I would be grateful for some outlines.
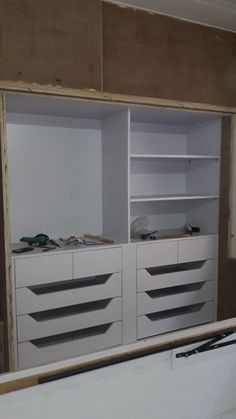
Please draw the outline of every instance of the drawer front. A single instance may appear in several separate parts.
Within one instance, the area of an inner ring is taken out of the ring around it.
[[[157,293],[162,291],[149,291],[155,294],[150,295],[146,292],[139,293],[137,296],[138,310],[138,315],[163,311],[184,306],[186,306],[202,302],[213,300],[214,296],[214,281],[208,281],[203,283],[199,289],[195,289],[194,286],[199,284],[187,285],[186,288],[187,291],[183,292],[178,292],[168,295],[157,295]],[[175,292],[175,289],[172,290]]]
[[[177,240],[172,242],[158,243],[154,243],[142,245],[137,245],[137,269],[144,268],[148,268],[152,267],[168,265],[177,263]]]
[[[74,306],[71,314],[67,307],[63,314],[62,309],[56,310],[47,311],[45,319],[40,316],[38,318],[34,316],[28,315],[18,316],[17,320],[18,342],[22,342],[45,337],[48,336],[73,331],[113,322],[122,320],[122,302],[120,297],[118,298],[111,299],[80,305],[79,308],[80,312],[76,313]]]
[[[20,287],[31,286],[39,284],[43,284],[52,282],[61,281],[73,278],[72,267],[72,254],[67,253],[65,254],[53,255],[24,258],[15,260],[15,270],[16,288]]]
[[[74,278],[78,278],[86,276],[98,275],[100,274],[120,272],[122,268],[121,248],[113,248],[109,249],[106,249],[86,251],[75,253],[73,255],[73,262]]]
[[[95,352],[102,349],[115,346],[122,344],[122,322],[116,322],[111,324],[104,331],[103,326],[98,326],[92,331],[90,330],[84,337],[78,336],[68,337],[67,341],[64,337],[63,343],[52,342],[41,344],[37,342],[26,342],[18,344],[19,369],[22,369],[57,361],[78,356],[84,354]]]
[[[215,239],[213,238],[194,238],[196,239],[185,240],[179,241],[178,246],[178,262],[181,263],[192,261],[205,260],[214,258],[214,251]]]
[[[67,289],[63,288],[60,291],[60,286],[59,284],[59,290],[53,291],[53,286],[47,293],[37,294],[35,290],[28,288],[20,288],[16,290],[16,311],[18,316],[25,314],[67,306],[78,304],[85,303],[102,299],[121,296],[122,278],[120,273],[116,273],[110,275],[106,281],[98,284]],[[88,284],[91,278],[87,278]],[[64,286],[64,282],[60,285]]]
[[[175,272],[165,273],[164,269],[162,274],[160,269],[157,270],[157,274],[150,273],[145,269],[141,269],[137,271],[137,284],[138,292],[146,291],[150,290],[159,289],[192,283],[204,281],[213,280],[214,278],[214,269],[213,260],[209,260],[200,265],[198,262],[196,266],[191,265],[188,269]]]
[[[169,317],[160,319],[151,319],[146,316],[142,316],[138,317],[138,339],[146,338],[147,337],[169,332],[205,323],[209,322],[214,321],[214,302],[207,302],[196,309],[198,310],[182,314],[177,315],[176,310],[173,314],[173,317]]]

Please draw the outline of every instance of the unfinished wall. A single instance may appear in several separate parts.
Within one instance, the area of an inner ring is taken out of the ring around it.
[[[182,21],[169,17],[128,8],[124,8],[103,2],[102,12],[103,30],[103,85],[105,91],[116,93],[181,100],[186,101],[236,106],[236,34],[192,23]]]
[[[36,82],[42,84],[58,85],[75,88],[89,88],[97,90],[101,90],[101,13],[100,2],[95,0],[1,0],[0,5],[0,80],[22,81],[31,83]]]

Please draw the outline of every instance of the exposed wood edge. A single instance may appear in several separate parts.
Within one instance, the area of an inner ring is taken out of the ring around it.
[[[236,189],[235,187],[236,181],[236,168],[234,164],[236,156],[236,117],[235,115],[231,117],[230,132],[231,141],[230,148],[230,152],[229,175],[229,180],[230,178],[229,187],[229,199],[228,203],[229,209],[228,220],[228,257],[235,259],[236,257],[236,253],[235,248],[234,250],[232,246],[233,238],[233,234],[235,230],[236,218],[234,214],[235,208],[235,202],[236,196],[233,201],[233,195]]]
[[[0,395],[38,385],[41,379],[49,378],[59,374],[64,374],[76,371],[78,373],[103,367],[113,364],[128,361],[129,357],[133,359],[156,352],[167,351],[177,347],[182,346],[208,338],[220,333],[236,329],[236,318],[211,324],[190,328],[185,336],[186,331],[182,331],[171,333],[166,337],[158,337],[128,345],[106,350],[100,356],[98,352],[90,355],[91,360],[85,360],[80,362],[76,361],[68,366],[62,367],[57,367],[58,363],[50,364],[45,372],[36,372],[40,367],[28,370],[28,375],[26,370],[23,377],[17,378],[16,376],[21,373],[6,374],[1,377],[0,388]],[[85,356],[80,358],[87,358]]]
[[[13,92],[37,94],[52,96],[72,98],[88,99],[104,102],[110,102],[128,104],[170,108],[200,111],[225,113],[228,114],[232,114],[236,113],[236,107],[223,106],[204,103],[187,102],[183,101],[145,97],[135,96],[105,92],[101,92],[90,89],[84,90],[69,88],[64,88],[60,86],[42,85],[35,83],[32,84],[20,82],[0,81],[0,91],[5,92]]]
[[[14,365],[13,358],[14,360],[13,333],[13,325],[12,302],[11,260],[10,237],[9,207],[8,196],[8,164],[7,155],[6,132],[6,114],[5,95],[1,93],[0,98],[0,141],[1,153],[1,173],[2,205],[4,225],[4,229],[3,233],[4,237],[4,256],[5,274],[5,307],[6,312],[4,318],[5,323],[4,328],[4,336],[6,340],[5,361],[6,366],[10,371],[14,369]]]

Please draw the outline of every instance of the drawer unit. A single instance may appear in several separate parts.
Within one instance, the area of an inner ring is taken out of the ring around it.
[[[22,257],[17,257],[14,261],[15,265],[16,324],[19,368],[24,368],[88,353],[116,345],[122,344],[123,335],[122,272],[122,256],[121,247],[112,248],[80,250],[72,252]]]
[[[214,267],[213,260],[209,260],[202,262],[192,262],[184,264],[174,265],[166,267],[158,268],[145,269],[141,269],[137,271],[137,291],[139,292],[170,287],[182,285],[204,281],[213,280],[214,278]]]
[[[42,310],[46,310],[83,303],[85,303],[101,299],[121,296],[122,280],[122,273],[114,273],[91,277],[84,278],[77,280],[71,280],[44,286],[28,287],[16,289],[16,299],[17,315],[21,315],[36,312]]]
[[[101,326],[97,326],[79,331],[66,333],[62,335],[52,336],[49,338],[44,338],[22,343],[19,343],[18,347],[19,363],[19,368],[22,369],[57,361],[93,352],[110,347],[122,344],[122,322],[113,322],[115,323],[106,324]]]
[[[180,240],[178,243],[178,262],[180,263],[210,259],[214,258],[214,250],[215,242],[214,238],[210,237],[204,237],[202,238],[197,238],[185,240]]]
[[[139,269],[175,264],[177,263],[177,241],[169,241],[171,242],[159,243],[154,243],[141,245],[137,245],[137,268]]]
[[[188,327],[209,322],[214,321],[214,302],[207,302],[205,303],[199,304],[192,306],[186,306],[182,308],[166,311],[159,313],[155,313],[148,315],[138,317],[138,339],[146,338],[147,337],[169,332]]]
[[[72,263],[72,254],[67,253],[63,254],[52,255],[29,257],[15,260],[15,272],[16,288],[21,287],[31,286],[40,284],[44,284],[71,279],[73,278]]]
[[[34,313],[33,315],[27,315],[19,316],[17,321],[18,335],[18,342],[22,342],[58,334],[91,327],[108,323],[122,320],[122,302],[120,297],[117,298],[102,300],[91,303],[87,303],[69,307],[45,311],[45,312]]]
[[[138,293],[137,297],[138,311],[138,315],[150,313],[191,305],[202,302],[213,300],[214,296],[214,292],[213,281],[207,281],[194,284],[191,284],[164,289]]]
[[[83,251],[73,254],[73,264],[74,278],[78,278],[86,276],[100,275],[102,274],[120,272],[122,264],[121,248],[112,248],[108,249],[95,250]]]

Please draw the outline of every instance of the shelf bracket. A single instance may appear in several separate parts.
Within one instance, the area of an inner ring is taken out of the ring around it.
[[[232,330],[227,332],[216,335],[215,337],[206,343],[201,345],[194,349],[176,354],[176,358],[187,358],[193,355],[201,353],[212,350],[217,349],[235,344],[236,344],[236,339],[231,340],[226,342],[218,343],[219,342],[223,339],[235,333],[236,333],[236,330]]]

